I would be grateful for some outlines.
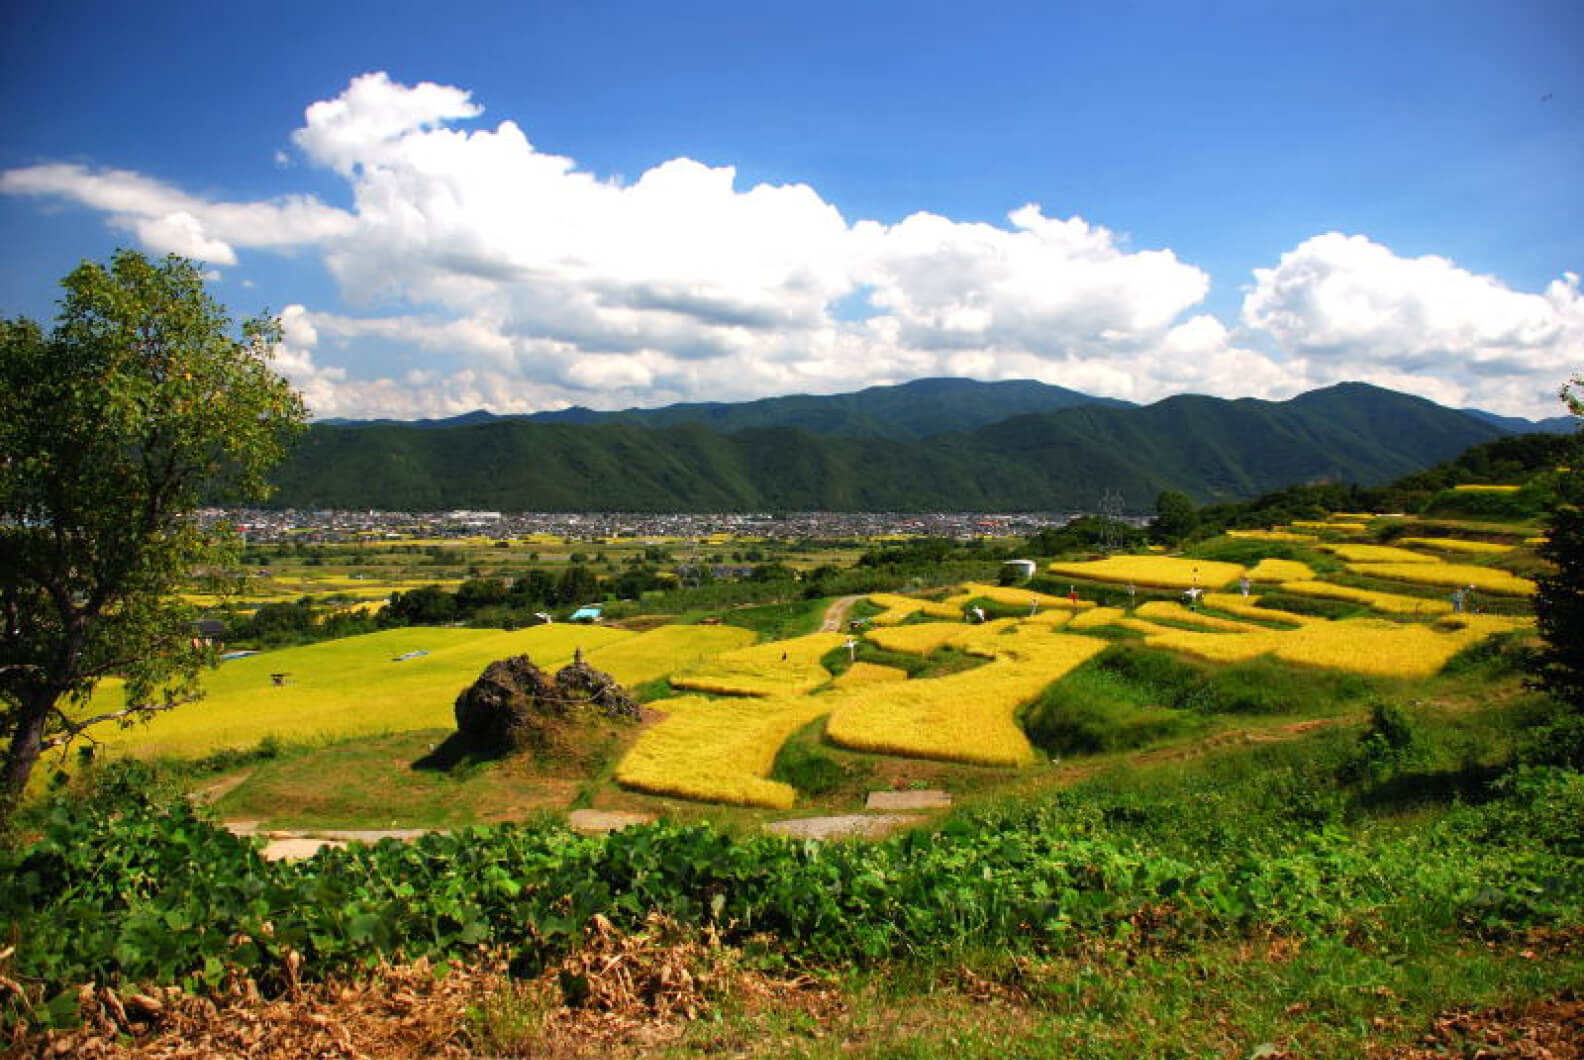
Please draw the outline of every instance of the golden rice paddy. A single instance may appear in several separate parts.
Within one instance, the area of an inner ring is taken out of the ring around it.
[[[908,680],[908,672],[897,668],[860,661],[854,663],[845,671],[836,677],[832,683],[832,688],[843,689],[878,684],[891,683]]]
[[[1297,626],[1324,620],[1291,612],[1257,606],[1257,598],[1245,598],[1238,594],[1206,593],[1202,599],[1205,606],[1243,617],[1262,621]]]
[[[589,663],[610,675],[622,684],[631,686],[684,670],[718,654],[747,646],[755,640],[756,634],[752,630],[726,625],[666,625],[601,647],[585,654]]]
[[[1327,544],[1320,547],[1349,562],[1436,563],[1441,562],[1439,558],[1397,547],[1369,544]]]
[[[981,598],[1005,605],[1028,609],[1034,614],[1040,610],[1053,608],[1066,610],[1083,609],[1095,606],[1093,601],[1078,600],[1075,604],[1069,596],[1057,596],[1018,588],[977,583],[968,583],[963,586],[961,595],[953,598],[965,601]]]
[[[1258,629],[1247,623],[1194,611],[1175,602],[1167,601],[1151,601],[1137,607],[1135,614],[1145,619],[1190,626],[1200,629],[1233,632],[1253,631]]]
[[[1053,573],[1102,582],[1180,589],[1195,587],[1211,589],[1227,585],[1243,573],[1243,566],[1231,563],[1160,556],[1117,556],[1095,561],[1071,563],[1052,563],[1047,570]]]
[[[931,622],[901,626],[876,628],[866,631],[864,638],[884,650],[926,656],[943,647],[969,627],[957,622]]]
[[[986,765],[1017,766],[1033,762],[1033,751],[1015,719],[1016,709],[1106,646],[1103,640],[1037,631],[1005,638],[1018,643],[1017,653],[1000,656],[983,667],[938,678],[856,689],[815,698],[836,700],[826,728],[826,736],[832,743],[857,750]]]
[[[1516,485],[1496,485],[1464,484],[1452,487],[1454,492],[1477,493],[1491,493],[1496,494],[1517,492],[1521,487]]]
[[[1443,551],[1469,554],[1498,555],[1512,551],[1512,546],[1504,544],[1456,538],[1406,537],[1399,539],[1403,544]]]
[[[1125,616],[1124,609],[1117,607],[1098,607],[1077,614],[1064,626],[1068,630],[1081,630],[1096,629],[1115,624]]]
[[[667,715],[659,723],[644,731],[618,765],[614,777],[624,786],[656,794],[738,805],[783,809],[794,805],[797,791],[789,785],[767,779],[780,748],[794,731],[832,709],[829,697],[789,695],[760,698],[715,699],[687,697],[657,701],[649,705]]]
[[[882,626],[895,625],[916,614],[948,619],[960,618],[960,609],[947,602],[933,601],[891,593],[872,593],[868,598],[869,602],[886,609],[883,613],[872,617],[869,621],[871,625]]]
[[[1228,537],[1243,539],[1298,543],[1313,543],[1319,540],[1317,535],[1278,530],[1234,530],[1226,532]]]
[[[1299,595],[1342,600],[1364,604],[1377,611],[1391,614],[1420,615],[1442,614],[1451,611],[1451,604],[1446,600],[1365,589],[1319,581],[1284,582],[1281,590]],[[1403,568],[1432,568],[1436,565],[1403,564]]]
[[[753,696],[786,695],[809,691],[829,680],[832,676],[818,661],[823,655],[845,643],[846,638],[838,633],[813,633],[805,636],[727,651],[672,676],[671,684],[677,688],[728,695]]]
[[[1464,564],[1407,564],[1349,563],[1347,569],[1361,575],[1410,583],[1454,588],[1471,586],[1479,591],[1502,595],[1525,596],[1534,594],[1536,588],[1535,583],[1500,569]]]
[[[454,727],[454,700],[492,661],[525,653],[541,668],[554,669],[569,662],[576,648],[593,651],[641,635],[602,627],[550,625],[509,632],[435,627],[411,627],[280,650],[228,661],[202,678],[208,694],[203,700],[152,716],[147,724],[127,729],[106,728],[96,735],[113,749],[143,756],[194,756],[225,748],[250,748],[267,735],[300,742],[420,729]],[[85,711],[95,713],[120,706],[120,686],[105,685]],[[283,674],[279,686],[271,678]]]
[[[1252,582],[1275,583],[1313,579],[1315,575],[1313,570],[1306,564],[1300,561],[1272,558],[1260,559],[1258,564],[1247,573]]]

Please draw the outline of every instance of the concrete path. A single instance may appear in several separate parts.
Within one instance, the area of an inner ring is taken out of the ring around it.
[[[920,814],[853,814],[847,815],[790,819],[769,823],[765,829],[773,834],[802,839],[830,839],[855,837],[869,839],[881,838],[902,827],[921,822],[925,816]]]
[[[950,807],[953,798],[945,790],[876,791],[869,793],[866,803],[866,810],[915,811],[940,809]]]
[[[588,809],[580,809],[569,812],[568,823],[572,830],[587,835],[603,834],[633,826],[652,822],[656,819],[654,814],[645,813]]]

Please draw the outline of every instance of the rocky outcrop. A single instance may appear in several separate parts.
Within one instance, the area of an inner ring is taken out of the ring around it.
[[[523,654],[492,662],[472,685],[459,695],[454,706],[458,731],[497,753],[544,749],[563,741],[567,725],[583,713],[605,718],[637,720],[639,706],[613,678],[583,661],[579,652],[573,663],[563,668],[553,678]]]

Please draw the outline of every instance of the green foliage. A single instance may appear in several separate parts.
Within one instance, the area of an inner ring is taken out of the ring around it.
[[[198,267],[174,256],[155,263],[131,251],[118,251],[107,266],[86,262],[64,279],[59,315],[49,335],[25,319],[0,323],[0,587],[6,619],[0,626],[0,731],[10,735],[0,787],[0,827],[23,789],[41,748],[53,736],[69,737],[93,719],[70,720],[57,706],[84,698],[99,679],[113,673],[123,677],[133,712],[165,708],[195,697],[207,650],[190,637],[192,610],[176,596],[196,568],[208,567],[213,577],[236,566],[234,544],[223,531],[206,529],[194,515],[201,503],[258,499],[267,492],[264,476],[306,417],[302,401],[272,369],[271,346],[280,337],[278,320],[246,320],[237,340],[225,311],[205,292]]]
[[[748,629],[758,632],[761,640],[779,640],[799,636],[817,631],[829,602],[825,599],[799,600],[733,609],[721,616],[726,624]]]
[[[765,511],[1072,510],[1094,505],[1095,482],[1111,483],[1137,511],[1165,489],[1212,501],[1239,499],[1323,477],[1382,483],[1497,436],[1499,429],[1456,411],[1361,384],[1344,384],[1281,403],[1241,402],[1183,395],[1139,409],[1088,404],[990,422],[967,433],[934,433],[923,440],[849,436],[825,432],[817,417],[790,425],[733,427],[730,412],[645,428],[622,416],[594,424],[513,420],[430,429],[386,425],[316,426],[277,476],[281,506],[438,510],[457,507],[561,511]]]
[[[1160,493],[1156,500],[1155,516],[1150,525],[1149,532],[1152,539],[1159,542],[1175,543],[1191,535],[1199,525],[1199,517],[1192,499],[1186,494],[1179,491],[1168,490]]]

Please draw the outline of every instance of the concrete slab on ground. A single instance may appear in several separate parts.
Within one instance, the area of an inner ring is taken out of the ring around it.
[[[876,791],[869,793],[866,803],[866,809],[892,811],[912,811],[937,809],[949,807],[952,802],[951,794],[943,790]]]
[[[766,825],[766,830],[774,834],[800,839],[867,838],[882,838],[901,827],[920,822],[924,818],[918,814],[852,814],[833,816],[800,818],[777,821]]]
[[[570,812],[568,820],[571,829],[581,834],[592,835],[603,834],[637,825],[650,823],[655,820],[654,814],[620,811],[606,811],[591,809],[578,809]]]

